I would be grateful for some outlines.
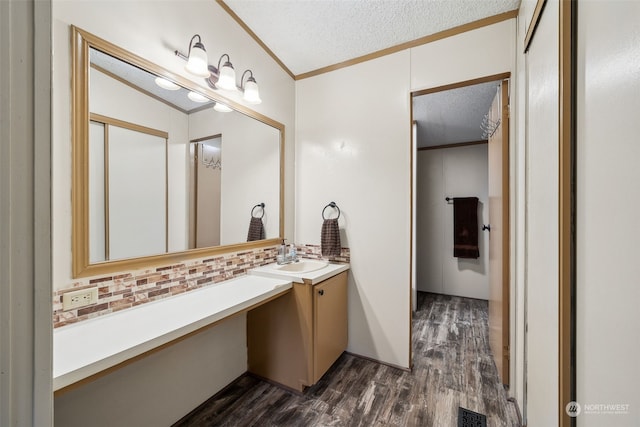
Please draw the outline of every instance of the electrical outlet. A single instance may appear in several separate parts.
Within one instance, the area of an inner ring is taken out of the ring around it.
[[[63,310],[69,310],[79,308],[97,303],[98,299],[98,290],[99,289],[96,287],[91,288],[68,292],[63,295]]]

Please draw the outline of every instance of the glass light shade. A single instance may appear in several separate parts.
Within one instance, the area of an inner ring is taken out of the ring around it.
[[[262,101],[259,94],[259,89],[257,84],[254,79],[250,78],[245,84],[244,88],[244,92],[243,99],[247,102],[251,104],[260,104]]]
[[[186,63],[185,69],[190,73],[200,77],[209,77],[210,73],[208,69],[208,60],[206,52],[203,45],[200,43],[195,43],[190,52],[187,64]]]
[[[222,89],[234,91],[237,90],[236,83],[236,78],[235,71],[232,66],[228,61],[220,68],[219,73],[219,78],[216,84],[216,86]]]
[[[204,96],[198,93],[191,91],[187,94],[187,95],[189,99],[195,102],[202,103],[209,102],[210,100]]]
[[[168,80],[161,77],[156,77],[155,80],[156,85],[164,89],[173,91],[176,90],[180,89],[180,86]]]
[[[229,112],[233,111],[231,108],[225,105],[220,103],[216,103],[213,108],[217,111],[220,112]]]

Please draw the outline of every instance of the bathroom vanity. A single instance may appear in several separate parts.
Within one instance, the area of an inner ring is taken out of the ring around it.
[[[252,274],[273,277],[290,277],[292,281],[291,292],[247,312],[248,371],[253,374],[299,392],[316,383],[346,349],[348,340],[347,295],[347,271],[349,266],[345,264],[329,264],[319,269],[308,272],[274,273],[274,266],[261,267],[248,272]]]
[[[317,381],[347,347],[347,265],[305,260],[285,267],[285,271],[277,271],[274,264],[254,269],[247,275],[152,303],[144,304],[134,309],[120,311],[56,329],[53,335],[53,385],[56,395],[101,376],[243,312],[247,312],[247,324],[249,371],[266,379],[299,391]]]

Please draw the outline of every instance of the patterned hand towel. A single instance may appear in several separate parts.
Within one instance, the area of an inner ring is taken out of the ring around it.
[[[466,198],[454,198],[454,257],[463,258],[479,258],[478,235],[478,222],[477,217],[478,197],[468,197]]]
[[[247,241],[253,241],[265,239],[265,232],[263,224],[261,218],[252,217],[250,223],[248,234]]]
[[[325,219],[322,226],[321,235],[321,250],[322,256],[339,256],[341,252],[340,234],[339,231],[338,218],[334,219]]]

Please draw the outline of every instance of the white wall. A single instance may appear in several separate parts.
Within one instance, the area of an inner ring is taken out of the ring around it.
[[[410,227],[409,220],[410,175],[409,58],[408,50],[337,71],[297,82],[296,188],[296,243],[320,244],[321,214],[325,204],[335,200],[341,211],[340,225],[342,245],[351,248],[351,268],[349,288],[349,351],[403,367],[409,367],[409,321],[410,299],[409,276]],[[378,86],[379,70],[393,68],[407,71]]]
[[[526,280],[527,334],[526,338],[527,388],[525,415],[529,425],[556,425],[558,418],[558,213],[558,91],[559,79],[558,44],[559,32],[558,28],[559,2],[550,0],[547,4],[526,58],[526,97],[526,231],[527,235]]]
[[[482,224],[488,224],[488,167],[487,144],[480,145],[417,151],[417,214],[416,218],[417,238],[417,251],[416,255],[418,290],[487,300],[489,298],[488,257],[489,244],[487,232],[480,231]],[[478,238],[480,257],[476,259],[454,258],[453,253],[453,205],[446,202],[444,197],[474,197],[479,197],[478,221],[479,225]]]
[[[409,108],[411,91],[437,86],[515,70],[515,19],[496,24],[347,68],[298,81],[296,89],[296,242],[320,244],[321,209],[330,201],[336,201],[343,213],[340,224],[344,238],[343,244],[350,247],[352,264],[349,288],[349,351],[400,366],[409,366],[410,248],[411,123]]]
[[[71,273],[71,112],[70,40],[69,25],[73,24],[201,85],[203,81],[186,74],[183,62],[172,53],[176,48],[184,52],[193,33],[199,33],[211,57],[228,53],[237,69],[251,68],[260,85],[263,103],[251,108],[286,125],[287,134],[285,167],[286,223],[285,231],[289,237],[293,235],[293,186],[294,82],[217,3],[197,1],[140,2],[136,1],[72,1],[54,0],[53,5],[53,139],[52,143],[53,277],[53,288],[67,287],[74,282]],[[118,382],[117,393],[110,389],[86,385],[73,396],[81,396],[83,408],[88,413],[121,412],[127,407],[129,418],[159,410],[163,415],[163,420],[156,420],[155,424],[169,424],[202,402],[204,394],[213,394],[246,369],[246,347],[234,345],[236,339],[245,343],[244,322],[226,322],[214,328],[217,337],[214,344],[218,350],[230,347],[229,351],[218,354],[214,360],[202,360],[201,364],[184,361],[185,377],[192,378],[192,385],[181,387],[178,394],[173,378],[163,375],[176,363],[160,356],[160,363],[142,360],[138,369],[129,369],[125,378],[120,375],[106,377]],[[200,340],[188,340],[180,350],[183,355],[198,354],[206,348]],[[56,409],[58,417],[69,417],[74,405],[60,399]],[[155,395],[155,399],[140,399],[141,392]],[[173,391],[170,395],[159,395],[161,389]],[[128,401],[139,401],[132,407],[126,406]],[[212,375],[205,375],[211,368]],[[206,386],[206,393],[199,391]]]
[[[448,84],[506,72],[514,72],[515,62],[515,37],[516,25],[515,18],[492,25],[460,34],[441,40],[411,49],[411,63],[410,74],[412,90],[426,89]]]
[[[637,388],[640,370],[637,357],[640,350],[640,312],[637,305],[640,300],[640,264],[636,259],[640,230],[638,223],[640,170],[637,165],[640,154],[638,113],[640,109],[640,29],[638,22],[640,3],[627,1],[601,2],[580,2],[578,9],[577,179],[577,400],[583,411],[577,420],[579,426],[637,426],[640,413],[640,395]],[[586,414],[586,404],[616,404],[629,405],[627,415]]]

